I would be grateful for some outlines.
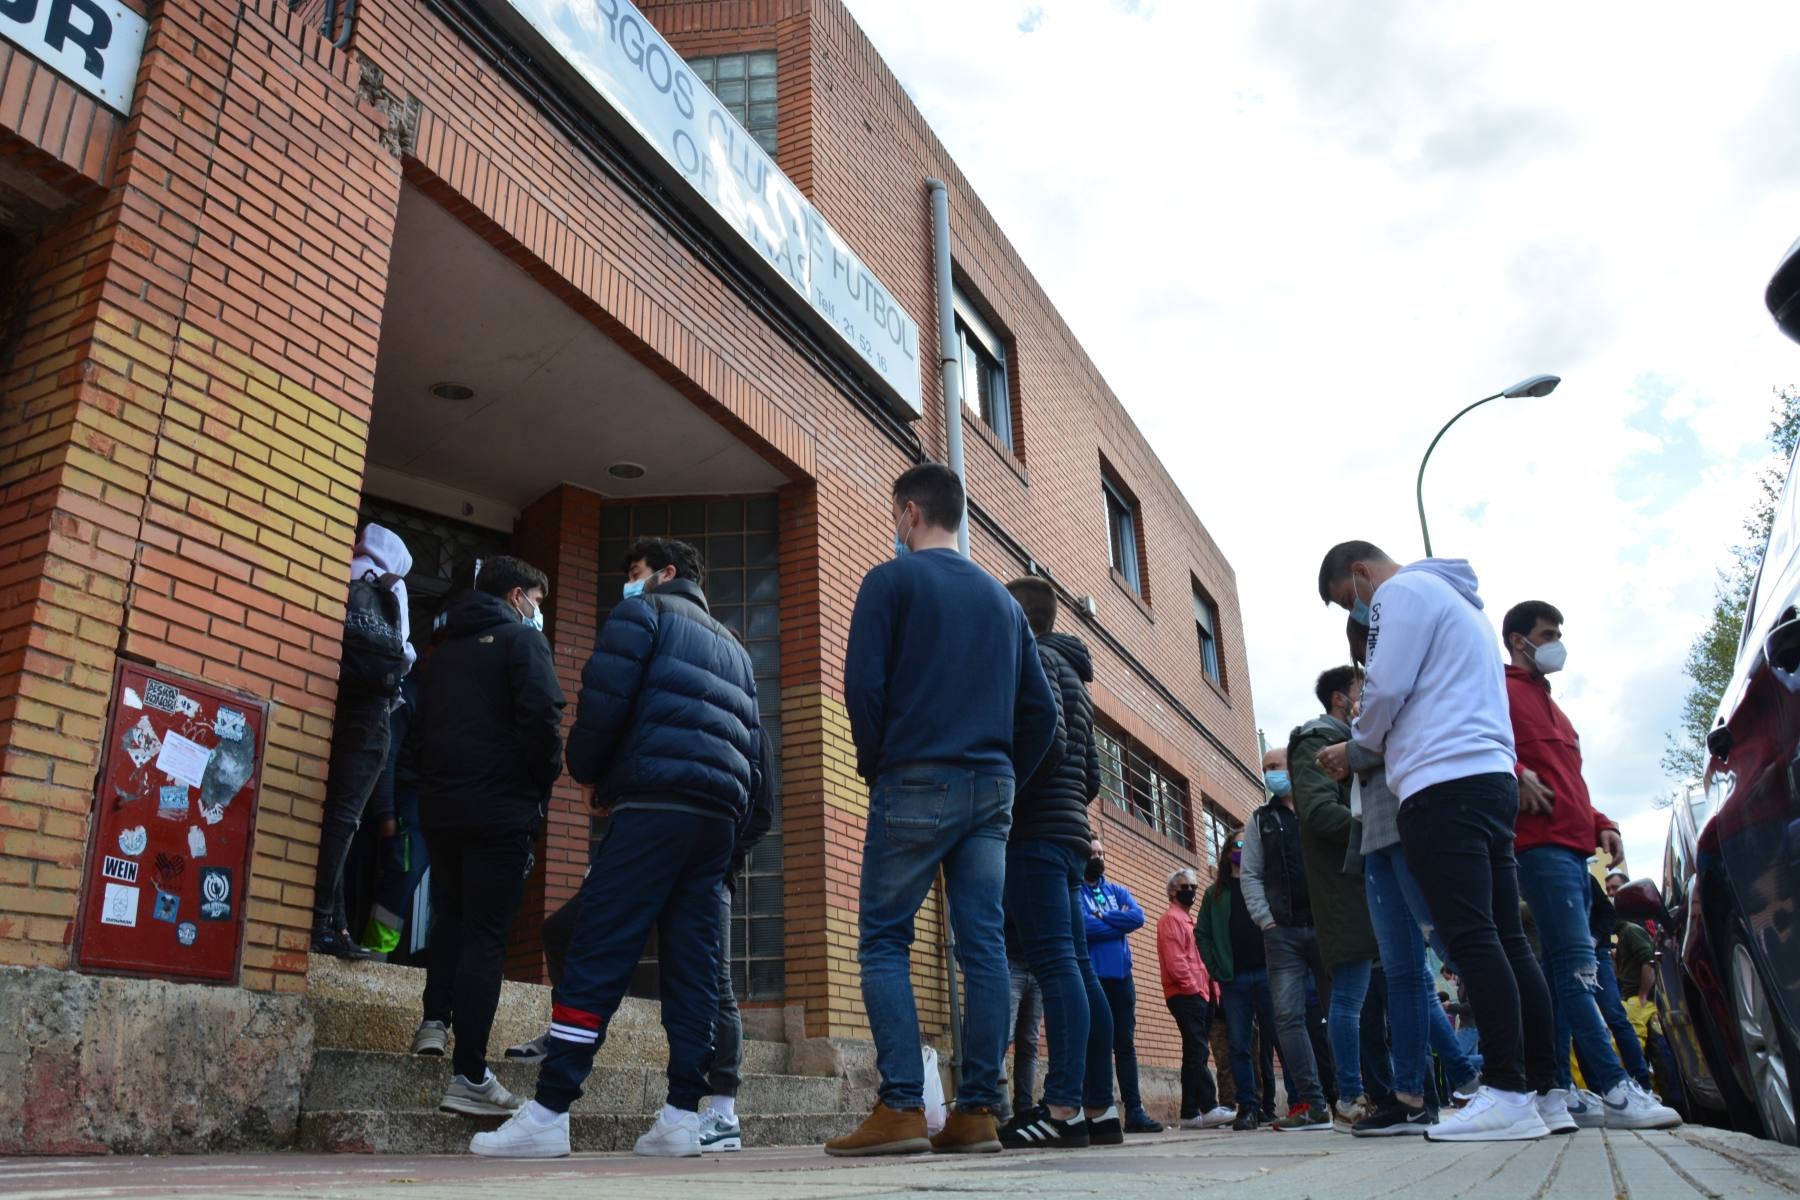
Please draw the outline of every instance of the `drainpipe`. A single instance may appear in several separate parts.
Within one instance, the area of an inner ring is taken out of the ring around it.
[[[947,186],[940,179],[928,178],[926,182],[931,192],[939,327],[940,372],[942,384],[948,465],[966,485],[961,417],[962,399],[960,392],[961,361],[957,351],[958,342],[954,321],[953,292]],[[969,554],[968,516],[966,506],[958,531],[959,552],[966,558]]]
[[[938,178],[926,179],[931,195],[939,326],[939,351],[948,465],[966,485],[961,419],[960,368],[954,319],[947,185]],[[963,1047],[962,1008],[956,956],[957,951],[947,890],[940,871],[938,885],[944,934],[942,948],[944,956],[951,1037],[950,1063],[953,1095],[960,1092]],[[965,558],[969,555],[968,517],[966,502],[958,531],[958,549]]]

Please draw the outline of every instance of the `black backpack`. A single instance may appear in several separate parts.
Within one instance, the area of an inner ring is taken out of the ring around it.
[[[407,668],[406,647],[402,634],[400,603],[394,587],[401,577],[392,573],[378,574],[372,570],[351,581],[344,624],[339,687],[352,693],[396,696]]]

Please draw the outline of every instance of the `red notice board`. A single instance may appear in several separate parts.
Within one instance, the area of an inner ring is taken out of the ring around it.
[[[113,704],[107,719],[76,941],[76,959],[80,969],[192,980],[235,982],[240,964],[252,840],[269,704],[138,663],[121,663],[116,673]]]

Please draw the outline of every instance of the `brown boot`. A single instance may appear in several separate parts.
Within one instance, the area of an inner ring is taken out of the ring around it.
[[[853,1157],[921,1153],[932,1149],[922,1108],[896,1110],[878,1102],[870,1116],[852,1133],[827,1141],[824,1152],[832,1156]]]
[[[966,1109],[960,1106],[952,1106],[943,1130],[930,1138],[932,1150],[937,1153],[994,1153],[1003,1149],[998,1137],[997,1121],[991,1108],[984,1106],[973,1106]]]

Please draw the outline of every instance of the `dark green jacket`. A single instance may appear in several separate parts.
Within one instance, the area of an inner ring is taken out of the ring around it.
[[[1196,919],[1195,934],[1199,953],[1210,976],[1220,983],[1232,981],[1234,972],[1230,932],[1231,904],[1224,888],[1224,878],[1222,874],[1204,893]]]
[[[1346,875],[1343,868],[1354,823],[1349,806],[1350,782],[1340,784],[1327,777],[1315,765],[1316,756],[1326,747],[1348,740],[1350,729],[1345,723],[1323,715],[1295,730],[1289,741],[1289,770],[1301,833],[1301,851],[1321,958],[1327,966],[1378,958],[1378,952],[1369,917],[1364,882],[1360,875]]]

